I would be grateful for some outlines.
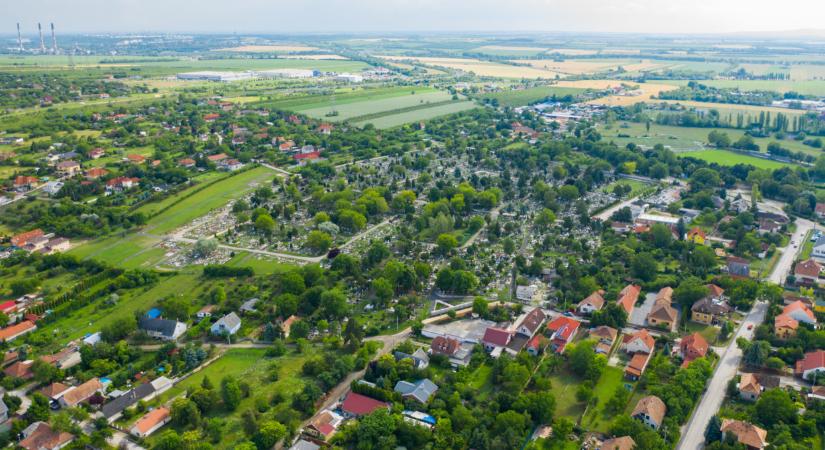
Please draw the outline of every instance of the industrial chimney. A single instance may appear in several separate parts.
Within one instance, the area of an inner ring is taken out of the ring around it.
[[[40,49],[41,53],[45,53],[45,46],[44,41],[41,24],[38,21],[38,29],[40,41]]]
[[[51,28],[52,46],[52,52],[55,54],[59,53],[58,52],[57,42],[56,39],[55,30],[53,22],[51,23],[50,24]]]
[[[20,25],[18,21],[17,26],[18,48],[18,49],[21,53],[22,52],[24,51],[21,34],[20,29]]]

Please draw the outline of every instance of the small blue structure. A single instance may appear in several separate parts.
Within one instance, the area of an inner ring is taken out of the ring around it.
[[[151,319],[155,319],[160,317],[162,313],[160,309],[156,308],[152,308],[146,313],[146,317]]]

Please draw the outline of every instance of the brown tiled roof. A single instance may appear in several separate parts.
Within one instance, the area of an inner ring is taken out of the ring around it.
[[[657,302],[665,300],[669,303],[672,302],[673,288],[667,286],[659,290],[657,294],[655,301]]]
[[[807,259],[809,260],[802,261],[796,264],[794,271],[795,274],[809,277],[814,278],[818,278],[822,268],[822,266],[813,259]]]
[[[641,287],[634,285],[628,285],[620,291],[619,296],[617,303],[624,308],[628,315],[631,313],[635,306],[636,301],[637,301],[641,291]]]
[[[159,407],[146,414],[136,422],[134,426],[140,433],[144,434],[167,419],[170,415],[170,410],[165,407]]]
[[[97,378],[94,378],[64,393],[63,398],[66,404],[73,406],[84,401],[93,395],[96,391],[100,390],[103,386]]]
[[[432,352],[434,354],[441,354],[450,356],[456,353],[460,347],[460,343],[458,340],[442,336],[438,336],[433,339],[431,346]]]
[[[699,312],[705,314],[719,315],[723,315],[729,313],[731,309],[726,303],[720,303],[714,302],[711,298],[707,297],[697,301],[692,305],[691,310],[695,312]]]
[[[812,352],[806,353],[802,359],[796,362],[795,371],[797,374],[801,374],[806,371],[818,368],[825,368],[825,349]]]
[[[632,450],[636,444],[634,440],[629,436],[623,436],[614,438],[604,441],[601,447],[601,450]]]
[[[738,386],[739,391],[747,393],[758,394],[761,392],[761,386],[757,379],[755,375],[751,373],[745,373],[741,375],[741,377]]]
[[[631,416],[635,416],[639,414],[645,414],[651,418],[656,424],[661,424],[667,409],[665,405],[661,399],[655,396],[647,396],[638,401],[631,415]]]
[[[35,426],[34,430],[30,433],[28,437],[19,442],[20,446],[28,450],[35,450],[54,449],[59,448],[70,442],[74,439],[74,435],[64,432],[59,432],[52,429],[46,422],[37,422],[31,426]]]
[[[724,419],[720,430],[724,433],[731,433],[737,436],[738,441],[746,446],[761,449],[767,445],[767,431],[747,422],[731,419]]]
[[[604,292],[603,290],[599,290],[592,293],[578,304],[579,307],[585,304],[591,304],[594,308],[598,309],[602,308],[605,302],[603,296]]]
[[[546,320],[546,316],[541,308],[535,308],[527,314],[523,320],[519,325],[519,327],[524,327],[528,329],[531,333],[535,333],[538,329],[544,322]]]
[[[674,322],[676,320],[677,312],[670,304],[670,303],[664,300],[656,302],[650,312],[648,316],[662,321]]]
[[[715,284],[707,284],[706,286],[709,290],[709,295],[715,298],[721,297],[724,293],[724,289],[723,289],[719,286]]]
[[[775,317],[775,329],[786,328],[794,329],[794,330],[798,329],[799,322],[791,317],[785,314],[781,314]]]
[[[40,391],[43,395],[49,398],[53,398],[59,395],[65,391],[70,387],[66,385],[58,382],[55,382],[50,385],[43,388]]]
[[[608,326],[602,325],[603,326],[596,327],[589,330],[589,334],[592,336],[596,336],[602,339],[613,341],[615,340],[618,334],[617,330],[613,328]]]

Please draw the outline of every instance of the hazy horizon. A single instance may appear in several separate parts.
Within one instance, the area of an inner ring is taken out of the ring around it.
[[[43,23],[44,29],[53,21],[59,33],[134,33],[295,34],[482,33],[599,33],[686,34],[774,33],[824,29],[825,3],[820,0],[792,0],[781,8],[767,0],[696,0],[689,2],[678,0],[630,0],[619,3],[607,0],[580,0],[574,4],[555,0],[515,0],[504,2],[489,0],[306,0],[295,2],[255,0],[162,0],[28,0],[23,3],[4,2],[0,7],[0,35],[13,34],[18,21],[25,36],[37,34],[37,22]]]

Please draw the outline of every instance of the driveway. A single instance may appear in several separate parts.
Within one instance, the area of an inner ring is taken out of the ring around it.
[[[646,326],[647,321],[647,317],[655,303],[657,293],[647,293],[643,304],[635,307],[632,311],[628,321],[630,324],[642,327]]]
[[[803,246],[805,238],[807,237],[808,232],[815,228],[815,223],[809,220],[799,218],[796,221],[796,230],[791,237],[790,242],[794,243],[789,245],[784,249],[782,249],[782,253],[772,273],[765,280],[782,285],[790,271],[792,265]]]

